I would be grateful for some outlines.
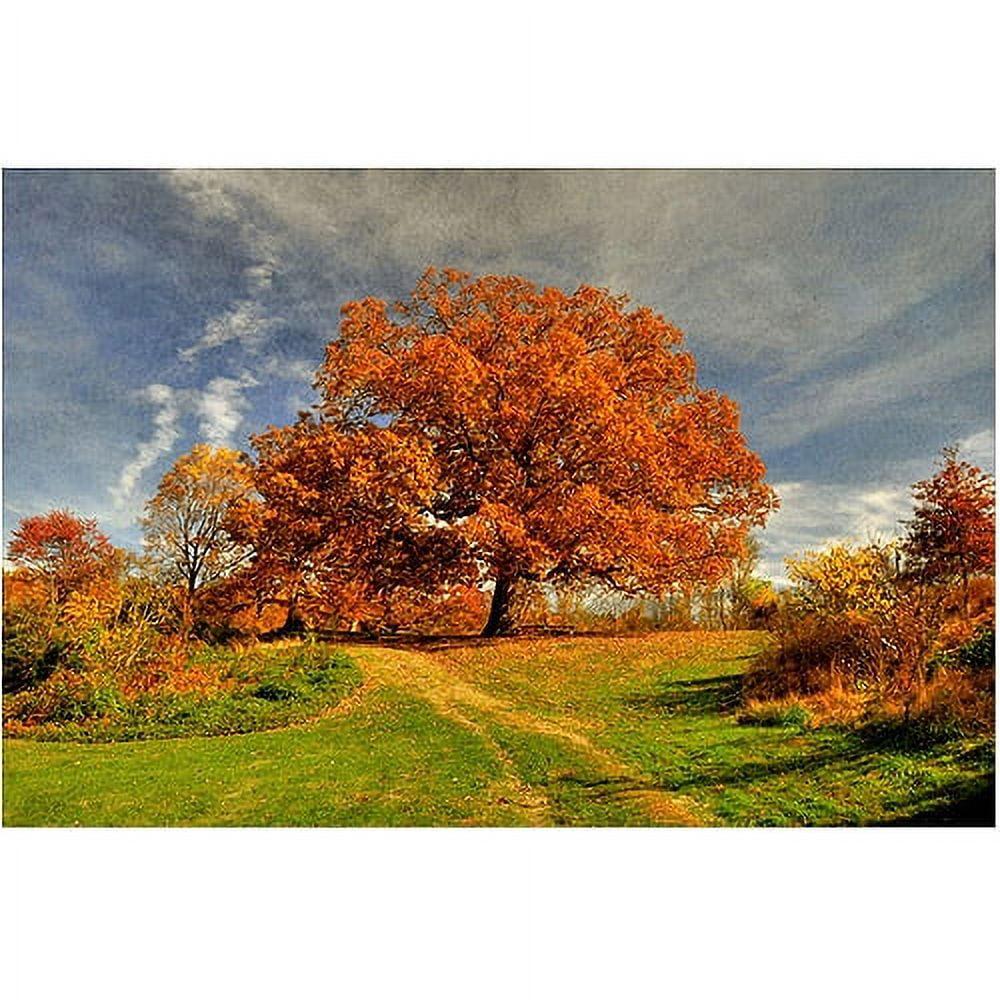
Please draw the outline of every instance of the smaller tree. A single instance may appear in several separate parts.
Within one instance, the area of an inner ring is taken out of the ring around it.
[[[81,606],[100,601],[115,588],[126,554],[114,548],[98,528],[95,520],[82,518],[65,509],[23,519],[13,534],[7,553],[17,569],[4,573],[3,658],[3,688],[6,693],[34,685],[56,670],[67,658],[77,633],[74,628],[77,611]]]
[[[254,552],[243,581],[259,604],[280,603],[287,607],[289,630],[309,621],[376,628],[376,623],[399,624],[402,607],[421,593],[429,604],[445,600],[447,593],[475,583],[475,565],[458,532],[437,530],[427,514],[434,493],[433,462],[428,447],[402,439],[390,429],[374,427],[345,435],[331,425],[306,417],[288,428],[275,428],[253,439],[259,455],[254,471],[254,495],[235,507],[228,521],[233,535]]]
[[[96,519],[82,518],[69,510],[56,510],[23,519],[13,533],[7,555],[14,564],[24,569],[30,579],[44,582],[56,604],[61,605],[72,595],[99,581],[113,577],[118,569],[117,551],[105,535],[98,530]]]
[[[146,550],[164,570],[167,577],[183,587],[189,604],[198,589],[224,578],[244,563],[249,555],[249,549],[230,535],[227,526],[227,518],[232,508],[246,498],[252,490],[252,469],[245,456],[233,450],[198,443],[190,452],[180,457],[162,479],[156,494],[146,505],[143,526]]]
[[[940,468],[933,476],[914,484],[915,514],[908,524],[903,548],[908,574],[930,583],[961,583],[963,613],[968,614],[969,581],[973,576],[992,573],[994,567],[995,487],[993,478],[977,467],[959,459],[957,448],[945,448]]]

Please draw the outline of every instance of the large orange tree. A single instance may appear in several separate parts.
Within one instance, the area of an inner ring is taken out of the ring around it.
[[[386,520],[380,533],[378,503],[356,511],[348,530],[319,530],[316,546],[345,555],[371,523],[370,546],[402,538],[420,554],[403,562],[411,576],[426,567],[428,547],[441,546],[456,577],[475,573],[493,588],[485,635],[507,629],[511,594],[519,581],[551,583],[592,579],[630,594],[662,593],[684,583],[710,583],[722,577],[742,547],[749,527],[762,524],[777,500],[764,481],[765,467],[740,434],[737,406],[720,392],[698,387],[693,356],[682,348],[683,333],[647,307],[630,308],[627,297],[585,285],[570,294],[513,276],[471,277],[455,270],[426,272],[407,301],[391,306],[373,297],[345,304],[339,337],[329,344],[315,383],[321,395],[317,417],[263,439],[265,469],[282,468],[278,481],[256,484],[276,531],[281,517],[268,498],[308,489],[316,507],[326,504],[328,529],[335,522],[328,501],[346,514],[344,486],[333,483],[338,457],[365,441],[382,457],[365,459],[348,493],[375,501],[382,490]],[[297,536],[289,522],[282,537]],[[393,564],[379,556],[379,571]]]

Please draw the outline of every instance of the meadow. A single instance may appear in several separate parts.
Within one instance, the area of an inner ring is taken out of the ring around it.
[[[255,647],[254,691],[285,676],[288,696],[260,697],[250,726],[246,709],[220,714],[193,711],[129,740],[119,731],[110,742],[64,729],[56,740],[4,738],[4,824],[14,826],[783,826],[949,823],[992,825],[994,740],[988,734],[920,740],[901,732],[818,725],[798,714],[750,719],[741,706],[741,680],[770,640],[766,633],[691,631],[629,636],[438,640],[320,645],[290,641]],[[309,685],[318,662],[336,663],[335,680]],[[247,653],[211,651],[245,663]]]

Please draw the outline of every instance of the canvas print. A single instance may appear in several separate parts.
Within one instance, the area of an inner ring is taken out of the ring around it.
[[[757,826],[994,825],[995,818],[994,499],[994,172],[987,170],[17,170],[3,173],[3,824],[11,826]]]

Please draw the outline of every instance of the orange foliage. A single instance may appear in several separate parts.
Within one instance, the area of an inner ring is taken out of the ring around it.
[[[429,597],[423,590],[400,590],[395,592],[387,610],[386,624],[394,630],[409,630],[425,633],[465,634],[478,631],[485,619],[488,609],[488,596],[478,587],[471,584],[443,590]]]
[[[193,615],[197,632],[211,640],[236,636],[257,636],[280,629],[286,622],[288,615],[287,603],[278,594],[276,599],[268,600],[257,594],[253,579],[243,569],[231,576],[199,591],[193,605]]]
[[[47,586],[54,601],[60,605],[72,594],[114,576],[120,565],[118,554],[105,535],[98,530],[96,520],[82,518],[67,510],[55,510],[48,513],[23,519],[13,533],[8,552],[10,560],[39,585]]]
[[[49,588],[44,580],[26,568],[20,567],[3,574],[3,599],[4,607],[8,609],[24,607],[37,607],[45,604],[49,597]]]
[[[155,496],[147,503],[143,524],[146,547],[167,571],[170,577],[183,585],[190,596],[199,588],[226,577],[246,560],[248,552],[232,538],[226,529],[226,517],[230,508],[246,497],[251,485],[251,468],[243,455],[230,449],[213,447],[206,444],[196,444],[190,452],[180,457],[162,478]]]
[[[431,594],[451,585],[495,581],[487,634],[509,625],[509,602],[518,582],[594,580],[628,593],[663,593],[683,581],[715,581],[725,574],[751,526],[762,524],[777,500],[763,480],[765,468],[740,435],[737,405],[720,393],[697,386],[693,356],[681,348],[682,332],[646,307],[629,308],[627,298],[584,285],[571,295],[517,278],[431,271],[426,272],[408,301],[393,308],[372,297],[344,305],[340,337],[330,343],[316,381],[322,395],[320,417],[257,438],[261,457],[255,484],[263,502],[245,505],[237,522],[256,549],[259,576],[320,596],[339,617],[381,616],[390,590],[415,587]]]
[[[347,435],[330,424],[304,418],[290,428],[274,429],[254,440],[260,456],[254,474],[255,495],[236,507],[228,523],[233,536],[254,548],[255,559],[242,580],[259,605],[283,602],[291,615],[334,627],[384,620],[397,594],[418,591],[431,597],[446,588],[471,583],[476,572],[470,554],[457,533],[441,531],[427,517],[436,489],[431,449],[424,443],[399,437],[392,429],[368,427]]]

